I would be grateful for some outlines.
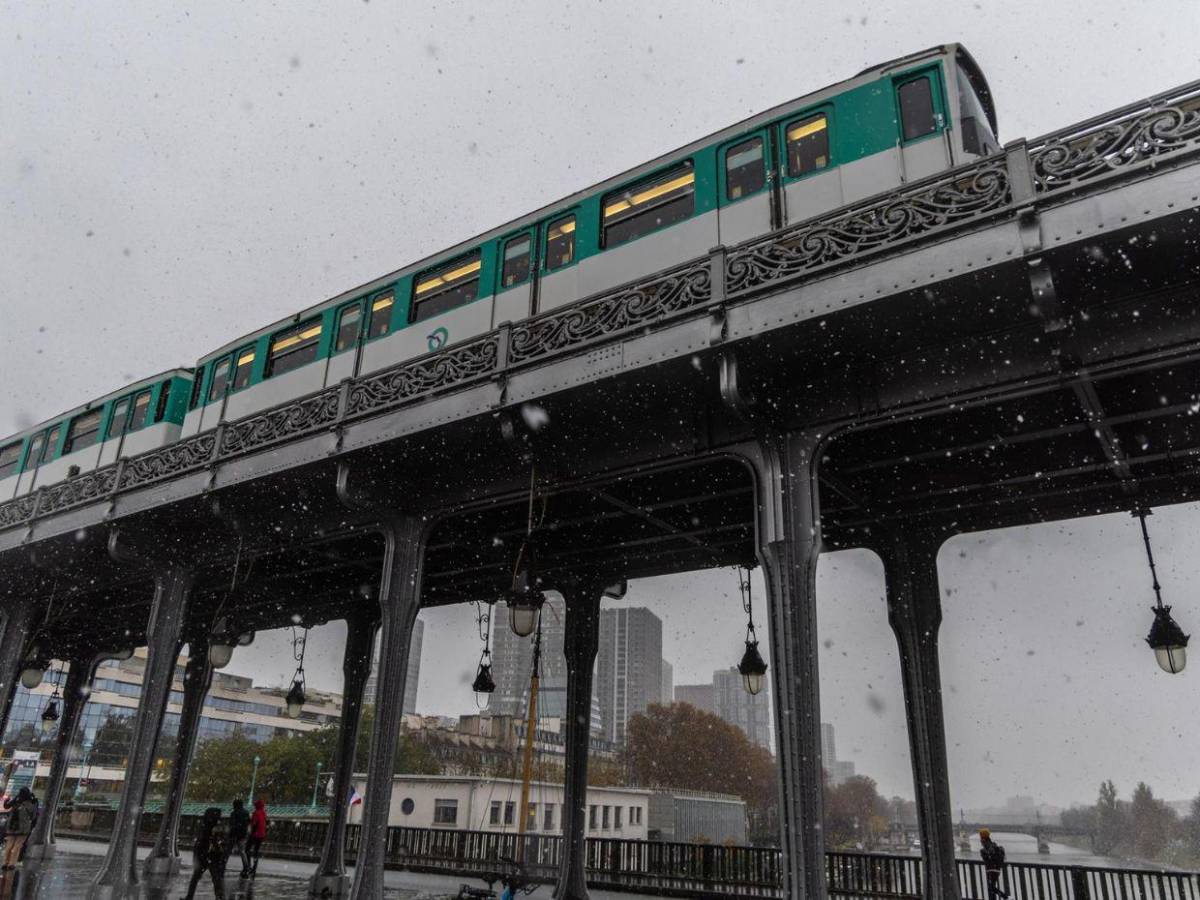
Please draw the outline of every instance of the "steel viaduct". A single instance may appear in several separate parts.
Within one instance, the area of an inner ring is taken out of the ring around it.
[[[0,687],[6,718],[21,665],[54,657],[72,664],[46,808],[58,805],[87,681],[98,658],[145,644],[149,652],[119,812],[93,896],[122,897],[138,880],[134,842],[175,662],[184,642],[192,648],[173,785],[150,870],[171,868],[183,784],[210,673],[205,653],[219,618],[239,632],[350,619],[335,796],[347,796],[370,638],[381,632],[382,658],[369,772],[390,773],[411,630],[419,607],[493,599],[510,584],[514,553],[525,528],[531,471],[546,512],[538,543],[538,578],[567,598],[569,702],[587,715],[602,590],[623,579],[735,564],[761,564],[767,577],[786,898],[825,897],[815,574],[822,551],[869,547],[884,561],[889,621],[899,644],[927,898],[959,898],[938,665],[938,548],[952,534],[1192,500],[1200,488],[1200,248],[1200,83],[1193,83],[947,172],[592,298],[247,418],[0,504]],[[343,866],[344,803],[336,805],[313,890],[365,900],[381,898],[390,779],[367,782],[361,847],[352,880]],[[582,899],[587,736],[570,728],[564,855],[555,897]],[[27,854],[33,863],[53,853],[52,815],[42,815]],[[544,426],[530,428],[527,404],[543,409]]]

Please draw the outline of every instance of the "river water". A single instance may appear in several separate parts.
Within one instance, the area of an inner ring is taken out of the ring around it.
[[[1114,868],[1140,868],[1143,866],[1114,858],[1098,855],[1064,844],[1049,841],[1050,854],[1038,854],[1036,839],[1026,834],[1005,832],[997,830],[992,832],[992,839],[1004,847],[1007,862],[1041,863],[1056,865],[1075,865]],[[970,858],[979,859],[980,842],[977,834],[971,836],[971,848]],[[959,857],[966,856],[960,852]]]

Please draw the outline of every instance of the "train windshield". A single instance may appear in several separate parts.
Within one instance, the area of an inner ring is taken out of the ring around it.
[[[963,152],[983,156],[998,151],[998,143],[992,132],[984,107],[966,73],[960,65],[957,75]]]

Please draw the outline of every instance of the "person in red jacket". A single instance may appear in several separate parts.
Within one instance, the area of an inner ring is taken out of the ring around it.
[[[249,830],[249,836],[246,843],[246,853],[252,860],[249,874],[251,878],[255,878],[261,853],[261,847],[267,833],[268,819],[265,803],[262,798],[254,799],[254,810],[250,817]]]

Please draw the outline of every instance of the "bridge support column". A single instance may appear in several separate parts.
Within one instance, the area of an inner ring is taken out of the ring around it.
[[[333,780],[333,800],[321,857],[310,883],[310,894],[322,898],[344,897],[350,890],[350,880],[345,868],[345,832],[349,810],[348,801],[362,710],[364,689],[370,672],[375,634],[378,629],[377,616],[347,618],[347,639],[343,661],[343,701]],[[403,697],[403,689],[398,696]]]
[[[35,616],[35,605],[28,600],[9,605],[5,615],[3,636],[0,640],[0,705],[0,737],[6,729],[17,687],[22,662],[29,643],[30,632]]]
[[[401,727],[407,666],[412,634],[419,609],[424,550],[427,533],[426,523],[419,516],[401,516],[387,522],[381,529],[385,542],[384,562],[379,597],[381,626],[380,655],[374,725],[370,744],[360,843],[350,895],[353,900],[382,900],[388,824],[397,738]]]
[[[63,689],[62,709],[55,744],[55,752],[38,819],[26,844],[24,855],[26,877],[35,866],[30,863],[53,858],[55,851],[54,824],[77,736],[83,710],[96,668],[102,657],[86,650],[70,660],[70,667]]]
[[[884,562],[887,592],[888,618],[898,644],[924,871],[924,897],[934,900],[956,900],[960,897],[955,860],[954,829],[950,796],[938,650],[938,633],[941,622],[937,554],[943,538],[925,534],[897,536],[877,551]]]
[[[89,892],[90,900],[123,900],[139,882],[136,864],[137,836],[153,763],[153,754],[168,702],[172,679],[181,643],[182,631],[193,577],[190,569],[176,563],[162,565],[154,572],[155,590],[147,628],[147,656],[141,696],[135,717],[126,773],[107,854]],[[110,544],[114,556],[124,559],[124,552],[115,549],[116,542],[115,532]]]
[[[566,754],[562,819],[563,842],[558,881],[553,896],[555,900],[588,900],[589,895],[586,882],[586,801],[594,666],[597,652],[600,609],[603,584],[582,582],[576,585],[562,587],[566,608],[564,650],[567,666],[567,710],[565,742]]]
[[[823,819],[823,780],[821,756],[815,578],[822,544],[817,489],[818,434],[768,431],[759,438],[757,452],[747,457],[756,473],[758,557],[763,567],[768,596],[767,606],[774,685],[776,738],[780,777],[780,840],[785,899],[790,900],[823,900],[826,896]]]
[[[205,633],[193,633],[188,640],[189,654],[184,676],[183,699],[175,747],[171,779],[156,841],[143,868],[148,877],[164,878],[176,874],[182,866],[177,846],[179,822],[185,795],[188,775],[194,753],[204,702],[213,680],[213,669],[209,654],[209,635]]]

